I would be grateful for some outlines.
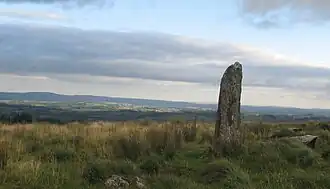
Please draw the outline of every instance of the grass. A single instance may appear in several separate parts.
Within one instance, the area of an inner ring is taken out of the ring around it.
[[[266,188],[275,189],[315,189],[330,188],[330,132],[319,128],[313,123],[298,125],[292,125],[248,124],[242,125],[240,139],[233,143],[221,143],[223,150],[220,157],[215,157],[212,152],[213,123],[188,123],[181,121],[177,121],[158,123],[149,121],[144,123],[138,122],[104,123],[102,122],[86,125],[75,123],[64,125],[37,124],[29,125],[0,125],[0,189],[37,189],[41,188],[56,189],[88,188],[93,189],[106,188],[104,182],[113,175],[119,175],[130,181],[137,177],[141,178],[147,188],[168,189],[176,188],[185,189],[213,189],[217,188],[232,189],[236,188],[249,189],[262,189]],[[298,135],[288,130],[289,126],[302,128],[301,134],[312,134],[320,136],[314,150],[298,142],[285,139],[270,138],[271,135],[284,136]]]

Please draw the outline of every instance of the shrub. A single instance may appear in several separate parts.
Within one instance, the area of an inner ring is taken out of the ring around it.
[[[83,147],[84,143],[84,138],[81,136],[74,136],[68,141],[71,142],[73,144],[74,148],[78,149],[79,148]]]
[[[169,142],[170,138],[171,140],[170,132],[163,128],[151,128],[145,133],[146,139],[147,141],[150,146],[151,150],[159,154],[163,153],[164,150]]]
[[[330,131],[330,124],[325,122],[322,122],[317,125],[319,129],[320,128],[321,129]]]
[[[176,150],[174,145],[169,145],[165,148],[164,152],[164,156],[166,160],[173,160],[176,154]]]
[[[201,169],[199,174],[200,178],[200,181],[205,184],[214,184],[221,185],[225,188],[234,188],[232,187],[248,188],[250,187],[250,183],[249,176],[231,163],[227,160],[221,159],[223,160],[217,160],[208,164],[208,165]]]
[[[289,177],[289,181],[292,182],[295,187],[301,189],[310,189],[317,188],[314,181],[315,181],[313,177],[315,176],[311,175],[308,175],[305,171],[301,169],[296,169],[298,170],[294,170]]]
[[[275,141],[255,141],[255,142],[247,144],[246,151],[238,156],[233,158],[240,160],[242,162],[241,165],[245,168],[257,173],[264,171],[268,171],[273,172],[279,169],[279,167],[283,167],[287,166],[287,162],[286,160],[282,158],[281,154],[277,146],[277,142]]]
[[[42,151],[44,149],[44,145],[40,144],[41,143],[35,140],[32,141],[27,141],[25,144],[25,151],[28,153],[34,153]]]
[[[89,162],[85,167],[82,175],[85,180],[89,183],[92,184],[96,184],[102,182],[103,182],[113,174],[129,176],[134,176],[138,174],[138,172],[134,164],[128,161],[118,160],[119,161],[100,160],[96,160],[93,162]]]
[[[270,137],[275,138],[288,137],[293,136],[297,136],[297,133],[287,128],[283,128],[278,131],[274,132],[272,136]]]
[[[271,132],[271,127],[269,125],[263,124],[252,124],[254,125],[245,126],[248,132],[251,132],[259,137],[264,138],[269,137],[269,136]]]
[[[0,144],[0,170],[5,168],[6,164],[7,166],[8,157],[8,153],[9,143],[5,141],[1,141]]]
[[[47,163],[50,163],[55,161],[59,162],[63,162],[73,160],[76,156],[74,155],[76,155],[74,150],[69,148],[54,147],[52,148],[46,148],[36,154],[36,155],[40,161]]]
[[[100,182],[104,182],[107,177],[108,176],[109,176],[107,168],[109,163],[110,162],[102,161],[97,161],[99,162],[88,163],[83,171],[83,178],[91,184],[95,184]]]
[[[287,161],[291,163],[296,164],[302,168],[306,168],[311,166],[315,163],[319,163],[321,156],[313,151],[313,150],[309,148],[305,145],[299,142],[286,139],[287,140],[280,140],[277,144],[282,155],[282,157],[286,158]]]
[[[126,137],[124,136],[120,138],[113,141],[113,154],[117,157],[126,158],[135,161],[142,155],[145,153],[147,153],[147,147],[146,149],[139,138],[139,137],[138,133],[137,135],[131,135]]]
[[[75,156],[75,151],[72,149],[68,148],[64,149],[66,148],[54,148],[56,149],[52,150],[52,155],[53,153],[54,159],[58,162],[62,162],[72,160]]]
[[[188,127],[183,127],[182,131],[183,133],[183,137],[185,142],[194,142],[196,140],[197,134],[197,129],[195,125],[194,126]]]
[[[213,136],[211,132],[209,131],[205,131],[201,132],[201,138],[199,142],[199,144],[205,144],[203,143],[212,144],[213,142]]]
[[[161,189],[210,189],[210,187],[196,182],[188,178],[183,177],[179,177],[172,175],[163,175],[159,177],[158,176],[156,180],[155,178],[151,184],[150,188]]]
[[[150,175],[154,174],[158,174],[159,172],[161,161],[161,159],[157,156],[151,156],[149,157],[145,160],[144,160],[140,166],[140,168],[143,172],[148,174]]]
[[[46,148],[44,150],[39,153],[36,154],[38,160],[39,160],[44,163],[50,163],[54,161],[54,156],[52,151],[50,150],[52,149]]]

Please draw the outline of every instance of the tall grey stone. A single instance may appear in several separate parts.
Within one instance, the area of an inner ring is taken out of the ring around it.
[[[240,126],[241,119],[240,114],[241,102],[242,80],[243,79],[242,66],[239,62],[235,62],[235,63],[229,66],[225,71],[221,80],[219,97],[218,104],[217,117],[215,129],[215,140],[221,135],[228,135],[235,130]]]

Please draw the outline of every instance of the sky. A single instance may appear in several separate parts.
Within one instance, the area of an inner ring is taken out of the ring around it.
[[[242,105],[275,106],[286,106],[304,108],[330,108],[330,63],[329,59],[330,39],[330,1],[324,0],[207,0],[125,0],[2,0],[0,4],[0,84],[2,92],[26,92],[30,91],[49,92],[64,94],[84,94],[105,96],[168,100],[204,103],[216,103],[218,98],[219,85],[222,74],[229,65],[238,60],[243,66]]]

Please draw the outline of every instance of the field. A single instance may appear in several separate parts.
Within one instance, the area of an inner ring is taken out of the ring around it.
[[[196,123],[180,121],[163,122],[141,121],[112,122],[97,122],[86,125],[75,123],[63,125],[55,125],[38,123],[29,125],[0,125],[0,189],[39,189],[44,188],[53,189],[92,188],[90,189],[107,188],[106,182],[114,175],[119,176],[123,182],[128,183],[130,188],[172,189],[176,188],[185,189],[241,188],[252,189],[291,189],[295,188],[304,189],[323,189],[330,188],[330,157],[330,132],[319,128],[315,123],[310,123],[295,125],[279,124],[275,125],[247,124],[242,125],[241,134],[235,143],[223,143],[223,152],[221,157],[214,157],[211,147],[214,123],[201,122]],[[285,136],[311,134],[319,136],[314,150],[297,141],[288,139],[270,139],[269,136],[276,131],[278,136]],[[299,133],[295,133],[287,128],[299,127],[304,130]]]
[[[75,121],[85,122],[90,121],[121,121],[148,120],[166,121],[174,119],[194,120],[197,115],[199,120],[212,121],[216,120],[216,114],[217,104],[200,104],[185,102],[125,98],[98,96],[74,95],[74,96],[51,93],[36,92],[28,93],[16,93],[0,92],[0,122],[7,123],[6,119],[1,119],[12,112],[18,111],[23,111],[32,115],[35,121],[40,122],[49,122],[55,124],[63,124]],[[284,107],[260,106],[249,106],[241,105],[241,118],[245,121],[280,122],[305,122],[311,120],[323,122],[330,122],[330,109],[304,109]]]

